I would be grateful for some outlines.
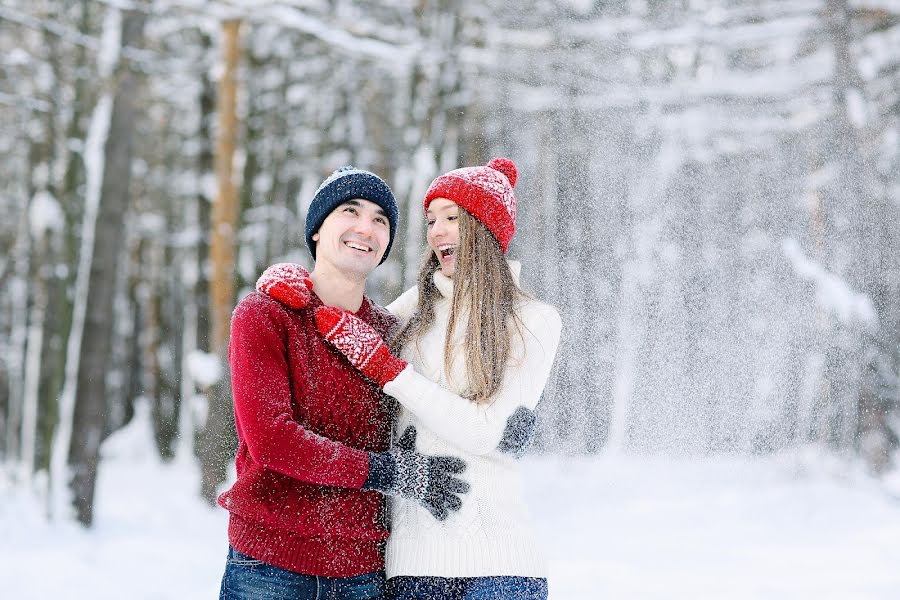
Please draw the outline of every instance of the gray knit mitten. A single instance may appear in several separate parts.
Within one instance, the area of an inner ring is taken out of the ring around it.
[[[466,468],[465,462],[459,458],[447,456],[430,456],[421,454],[415,451],[416,429],[411,425],[392,449],[387,452],[369,452],[369,474],[362,488],[376,490],[388,495],[398,496],[416,501],[428,510],[437,519],[443,521],[448,517],[451,511],[459,510],[462,504],[459,495],[467,492],[470,485],[458,477]]]
[[[502,452],[509,454],[516,458],[522,458],[533,442],[536,425],[536,419],[535,412],[523,406],[519,406],[508,419],[498,449]]]

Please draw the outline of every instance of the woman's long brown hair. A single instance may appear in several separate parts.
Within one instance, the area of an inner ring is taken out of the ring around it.
[[[468,382],[466,396],[476,402],[487,402],[501,387],[511,350],[513,327],[521,332],[516,310],[516,303],[525,296],[516,284],[498,241],[483,224],[459,207],[459,236],[453,280],[454,290],[444,346],[444,369],[448,377],[452,371],[454,333],[461,315],[468,314],[463,354]],[[418,291],[418,304],[415,313],[392,340],[392,347],[396,352],[410,342],[416,343],[434,322],[434,303],[441,295],[433,281],[433,274],[440,266],[432,250],[428,248],[417,277]]]

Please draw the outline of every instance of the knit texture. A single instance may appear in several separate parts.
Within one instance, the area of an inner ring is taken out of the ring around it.
[[[459,511],[439,523],[426,511],[408,500],[391,499],[392,531],[386,554],[387,576],[482,577],[496,575],[546,577],[546,565],[532,532],[524,498],[519,465],[512,457],[497,450],[508,418],[518,406],[535,407],[549,376],[559,342],[561,320],[553,307],[528,299],[517,307],[524,324],[524,339],[513,336],[513,352],[501,389],[488,404],[476,404],[458,395],[467,388],[463,356],[457,356],[451,373],[444,372],[443,347],[453,288],[452,281],[437,271],[433,277],[442,297],[435,303],[435,325],[415,344],[409,344],[401,354],[412,365],[384,387],[386,392],[397,398],[403,406],[395,431],[402,431],[412,423],[418,430],[416,450],[429,455],[455,455],[466,461],[465,480],[472,486]],[[405,320],[412,313],[418,295],[414,287],[387,308]],[[455,347],[461,352],[466,325],[465,313],[457,326]]]
[[[318,336],[312,312],[323,303],[313,292],[306,309],[292,310],[258,291],[243,299],[233,312],[229,352],[238,443],[236,459],[237,482],[219,497],[219,504],[230,512],[229,541],[237,550],[281,568],[312,575],[343,577],[377,571],[383,567],[382,545],[387,537],[383,495],[360,489],[368,473],[368,453],[388,450],[391,418],[387,413],[389,399]],[[365,298],[357,315],[386,336],[396,320]]]
[[[357,368],[367,377],[377,383],[382,387],[396,376],[406,366],[405,362],[392,356],[381,335],[366,323],[348,312],[334,307],[321,307],[315,310],[315,320],[320,334],[339,351]]]
[[[515,232],[516,208],[516,200],[513,190],[518,176],[515,164],[509,158],[494,158],[485,166],[469,167],[457,169],[440,176],[433,181],[426,192],[423,209],[427,211],[431,201],[437,198],[446,198],[464,209],[485,225],[497,239],[504,253],[508,250],[509,244]]]
[[[467,492],[470,486],[458,476],[465,470],[465,463],[457,457],[424,455],[415,451],[416,428],[410,427],[392,447],[388,453],[369,453],[369,474],[363,486],[367,489],[376,489],[388,495],[403,497],[414,501],[425,508],[437,519],[441,521],[447,519],[451,512],[459,509],[461,505],[459,495]]]
[[[310,275],[306,269],[297,263],[276,263],[268,267],[258,279],[256,283],[256,291],[264,293],[278,300],[283,304],[293,309],[305,308],[309,302],[313,285]]]
[[[381,261],[383,263],[388,257],[399,220],[399,214],[395,198],[389,186],[379,177],[371,172],[347,166],[334,171],[318,188],[308,209],[305,226],[305,237],[307,246],[313,258],[316,258],[316,245],[312,238],[329,214],[342,203],[352,199],[364,199],[378,204],[386,213],[389,223],[389,240]]]

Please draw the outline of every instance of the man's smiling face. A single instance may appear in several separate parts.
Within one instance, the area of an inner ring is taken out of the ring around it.
[[[326,217],[318,231],[311,237],[316,243],[316,262],[318,267],[320,261],[339,271],[366,276],[379,265],[390,238],[390,227],[388,218],[383,209],[376,203],[362,199],[351,199],[339,205]]]

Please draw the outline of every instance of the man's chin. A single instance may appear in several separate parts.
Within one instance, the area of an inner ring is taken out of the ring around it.
[[[380,263],[380,256],[377,259],[365,257],[358,258],[345,260],[340,266],[341,270],[349,274],[355,275],[361,278],[367,277]]]

